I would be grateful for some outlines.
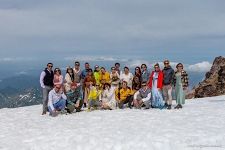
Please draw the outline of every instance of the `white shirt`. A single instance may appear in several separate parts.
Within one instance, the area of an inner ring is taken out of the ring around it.
[[[66,96],[63,92],[61,93],[62,92],[56,93],[55,89],[53,89],[49,92],[48,101],[48,106],[50,106],[52,110],[56,110],[55,109],[53,105],[53,104],[57,103],[60,99],[62,99],[66,100],[68,98]]]
[[[149,101],[151,97],[151,93],[149,93],[146,98],[144,98],[140,99],[144,102],[147,101]],[[134,95],[134,99],[137,99],[137,97],[140,93],[138,90]]]
[[[105,102],[115,101],[115,90],[112,88],[108,89],[110,90],[107,89],[103,91],[102,97],[102,101]]]
[[[132,88],[132,86],[133,74],[129,72],[130,73],[126,75],[125,73],[121,74],[120,77],[121,82],[126,81],[128,83],[128,87]]]

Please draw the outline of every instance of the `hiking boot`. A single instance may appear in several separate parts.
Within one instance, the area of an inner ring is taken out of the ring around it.
[[[168,105],[167,109],[170,110],[171,109],[171,105]]]
[[[175,109],[179,109],[179,103],[178,105],[173,108]]]
[[[163,105],[167,108],[169,105],[166,103]]]
[[[173,109],[179,109],[183,107],[181,106],[183,105],[179,104]]]
[[[81,110],[81,108],[76,108],[76,112],[80,112]]]

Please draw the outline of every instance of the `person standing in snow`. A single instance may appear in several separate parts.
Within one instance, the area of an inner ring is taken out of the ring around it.
[[[87,61],[85,64],[85,68],[81,73],[81,79],[82,87],[83,87],[82,89],[83,93],[82,91],[83,96],[84,106],[85,108],[87,104],[87,92],[88,92],[86,88],[84,87],[86,87],[85,83],[85,79],[89,72],[89,70],[93,70],[90,68],[90,65]]]
[[[100,78],[101,74],[100,71],[100,67],[97,65],[95,65],[94,76],[96,81],[97,82],[95,83],[100,85]]]
[[[147,68],[147,65],[146,64],[142,64],[141,67],[142,72],[141,70],[142,83],[143,82],[149,83],[148,82],[150,76],[150,73]]]
[[[74,82],[78,84],[79,84],[83,83],[81,81],[81,73],[80,64],[77,60],[75,63],[74,69],[73,67],[74,77]]]
[[[48,107],[50,115],[54,117],[58,115],[61,112],[63,112],[64,114],[66,102],[67,97],[66,96],[62,90],[61,85],[57,85],[49,92],[48,101]]]
[[[96,85],[95,77],[94,77],[92,69],[89,69],[87,70],[88,72],[85,78],[83,83],[83,87],[84,95],[83,94],[84,107],[86,107],[88,101],[88,97],[90,92],[90,86],[92,85]]]
[[[120,71],[120,63],[116,62],[118,63],[115,63],[115,67],[114,65],[115,69],[120,76],[122,73],[122,71]]]
[[[140,80],[141,82],[142,80],[142,76],[141,69],[138,65],[135,69],[135,71],[134,75],[138,77]]]
[[[111,67],[110,79],[111,87],[111,88],[115,89],[119,87],[120,79],[120,77],[118,73],[115,68],[116,67]]]
[[[149,81],[149,84],[148,85],[152,92],[152,107],[154,108],[158,108],[163,109],[164,107],[164,103],[162,94],[163,80],[163,73],[160,69],[159,65],[158,63],[154,65],[154,69],[156,70],[152,71]]]
[[[135,69],[135,72],[132,83],[132,90],[136,91],[135,92],[139,90],[141,87],[142,80],[141,73],[141,68],[137,66]]]
[[[163,94],[165,102],[165,107],[167,107],[167,109],[171,109],[172,103],[172,84],[174,75],[174,71],[170,65],[170,64],[169,60],[165,60],[164,63],[164,67],[163,72],[164,76],[163,81]]]
[[[141,109],[141,107],[144,103],[145,106],[145,109],[149,109],[150,107],[151,91],[147,85],[147,84],[148,83],[144,82],[143,81],[141,89],[138,90],[134,95],[134,107],[138,109]]]
[[[100,77],[100,81],[102,87],[105,83],[110,83],[110,73],[107,71],[106,70],[104,67],[101,67],[100,71],[101,69]]]
[[[68,67],[66,71],[65,79],[64,82],[64,86],[65,92],[70,91],[71,87],[71,84],[75,82],[74,79],[74,72],[72,68]]]
[[[76,91],[80,91],[80,92],[82,99],[80,102],[82,103],[79,103],[83,105],[83,91],[82,87],[83,85],[83,81],[81,77],[81,75],[80,62],[76,61],[75,61],[74,65],[75,63],[75,65],[73,69],[74,75],[74,84],[75,82],[77,86]]]
[[[130,88],[132,88],[133,74],[129,72],[129,68],[125,66],[124,69],[124,73],[121,74],[120,77],[121,82],[126,81],[127,82],[127,86]]]
[[[42,115],[45,115],[47,111],[48,97],[49,92],[52,90],[54,83],[53,85],[54,74],[52,70],[53,66],[53,64],[52,63],[48,63],[46,69],[45,67],[44,71],[41,72],[40,79],[40,84],[42,88],[43,94],[43,108]]]
[[[55,68],[54,71],[54,79],[53,80],[54,86],[57,85],[62,85],[63,83],[63,77],[61,73],[61,70],[59,68]]]
[[[84,81],[84,79],[88,73],[88,72],[90,68],[90,65],[87,61],[85,64],[85,68],[81,73],[81,79],[83,79]]]
[[[174,76],[174,83],[175,87],[176,99],[177,107],[176,105],[175,109],[179,109],[182,108],[182,105],[185,104],[185,92],[187,89],[189,85],[189,81],[187,72],[184,70],[183,69],[183,65],[182,63],[178,63],[176,67],[177,69]]]

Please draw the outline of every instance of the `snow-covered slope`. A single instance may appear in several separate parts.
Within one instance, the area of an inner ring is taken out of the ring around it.
[[[92,150],[96,149],[101,150],[151,150],[181,150],[185,149],[189,150],[193,149],[214,150],[220,150],[225,149],[225,96],[220,96],[218,97],[214,97],[201,99],[187,100],[183,110],[159,110],[155,109],[145,110],[132,110],[128,109],[122,110],[85,112],[70,114],[72,115],[61,115],[55,118],[40,115],[41,111],[41,105],[11,109],[0,109],[0,149],[7,150],[21,149],[22,150],[30,149],[35,150],[52,150],[50,149],[59,150],[65,149],[84,150]]]

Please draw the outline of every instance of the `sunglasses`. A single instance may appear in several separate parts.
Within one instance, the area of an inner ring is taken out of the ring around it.
[[[50,66],[47,67],[52,68],[53,66],[48,65]]]
[[[164,63],[165,65],[170,63],[167,62]]]

